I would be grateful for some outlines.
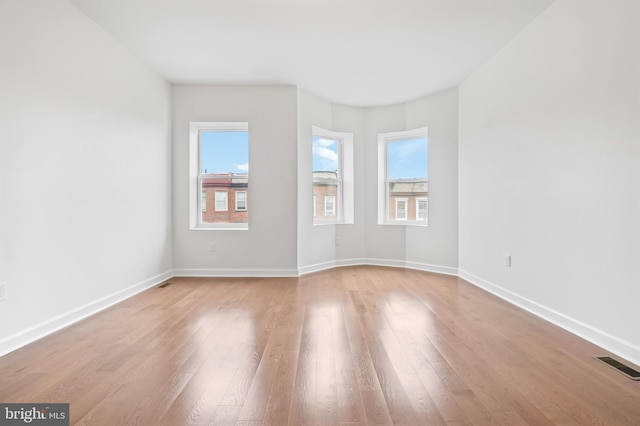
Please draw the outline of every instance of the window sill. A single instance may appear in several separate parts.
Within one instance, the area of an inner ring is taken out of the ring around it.
[[[427,222],[415,221],[397,221],[395,222],[386,222],[378,223],[378,225],[403,226],[410,226],[425,227],[429,226]]]
[[[233,230],[242,231],[249,230],[248,224],[217,224],[210,226],[194,226],[190,227],[190,230],[195,231],[226,231]]]

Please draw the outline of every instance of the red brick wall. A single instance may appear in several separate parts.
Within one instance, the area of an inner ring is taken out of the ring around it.
[[[417,211],[416,198],[426,198],[426,194],[419,194],[421,195],[411,194],[404,195],[398,194],[394,194],[389,197],[389,206],[388,204],[389,214],[388,218],[391,222],[396,220],[396,199],[407,199],[407,215],[406,220],[411,221],[417,220]]]
[[[224,187],[217,186],[203,188],[206,195],[206,211],[202,211],[202,223],[248,223],[248,212],[249,204],[247,187]],[[215,211],[215,191],[225,191],[228,193],[227,198],[227,211]],[[247,193],[246,200],[246,204],[247,210],[243,211],[238,211],[235,209],[236,205],[236,191],[244,191]]]
[[[340,199],[339,201],[337,187],[336,185],[313,184],[313,194],[316,198],[316,208],[315,215],[313,218],[315,222],[330,221],[334,221],[338,219],[339,205]],[[325,195],[335,195],[335,216],[325,216]]]

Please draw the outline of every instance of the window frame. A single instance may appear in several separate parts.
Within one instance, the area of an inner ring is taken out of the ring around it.
[[[416,221],[426,221],[428,220],[428,216],[429,206],[428,197],[418,197],[415,199],[416,203]],[[422,200],[426,203],[426,214],[425,218],[420,218],[419,214],[420,210],[419,205]]]
[[[324,216],[327,217],[336,217],[337,215],[336,203],[337,197],[336,195],[325,195],[324,198]],[[328,200],[332,200],[332,207],[330,211],[327,206],[329,205]]]
[[[409,226],[428,226],[428,208],[426,219],[417,219],[417,209],[415,219],[409,219],[409,201],[406,202],[406,220],[390,219],[390,200],[389,187],[391,182],[415,182],[415,180],[409,179],[388,179],[388,161],[387,156],[389,143],[410,139],[426,137],[427,151],[429,146],[428,131],[428,127],[421,127],[409,130],[383,133],[378,134],[378,225]],[[427,196],[416,197],[416,199],[427,199],[428,204],[429,193],[428,189],[429,181],[429,177],[427,174]],[[430,156],[427,154],[427,163],[430,163]]]
[[[398,221],[408,221],[408,198],[404,197],[394,198],[395,204],[395,220]],[[404,204],[404,217],[398,217],[398,206],[399,202],[405,203]]]
[[[215,190],[214,193],[214,211],[219,212],[225,212],[229,210],[228,208],[228,204],[229,196],[228,191],[221,191]],[[218,208],[218,203],[222,201],[224,201],[224,207],[222,208]],[[219,198],[219,194],[224,194],[224,200],[220,199]]]
[[[245,190],[237,190],[239,191],[234,191],[235,199],[235,210],[238,211],[246,211],[248,210],[247,203],[247,191]],[[240,194],[240,193],[244,194],[244,207],[242,208],[238,207],[238,203],[239,199],[238,194]]]
[[[315,200],[314,204],[312,217],[313,225],[350,224],[354,224],[354,169],[353,162],[354,156],[353,151],[354,139],[352,133],[331,131],[317,126],[312,126],[312,137],[324,138],[338,141],[339,169],[339,185],[334,204],[335,220],[319,220],[316,213]],[[311,187],[311,193],[313,198],[313,178],[312,176]],[[311,168],[313,173],[313,161],[311,157]],[[324,209],[326,212],[326,204]]]
[[[243,131],[249,133],[249,122],[189,122],[189,129],[189,230],[249,230],[249,222],[243,223],[218,222],[212,223],[202,223],[202,216],[203,211],[201,191],[203,193],[201,170],[201,132],[214,131],[222,132],[229,131]],[[250,164],[251,141],[248,135],[249,143],[249,152],[247,160]],[[247,183],[249,180],[249,173],[247,173]],[[227,195],[227,212],[228,210],[228,193]],[[247,199],[248,197],[249,189],[247,188]],[[214,212],[216,206],[214,198]]]

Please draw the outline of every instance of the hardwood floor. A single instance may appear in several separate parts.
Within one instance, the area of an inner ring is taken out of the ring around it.
[[[295,278],[237,279],[174,278],[168,287],[150,289],[90,318],[0,358],[0,402],[69,402],[72,425],[365,425],[369,424],[434,425],[446,424],[531,425],[640,425],[640,382],[635,382],[592,358],[609,353],[495,297],[455,277],[402,269],[363,266],[340,268]]]

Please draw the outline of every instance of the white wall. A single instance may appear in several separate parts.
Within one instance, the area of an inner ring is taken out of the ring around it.
[[[296,275],[297,245],[297,89],[293,86],[199,86],[177,85],[172,88],[173,137],[174,263],[176,275]],[[190,121],[245,121],[249,123],[249,171],[250,177],[248,197],[249,230],[189,230],[189,125]],[[215,244],[215,252],[208,251],[210,243]]]
[[[406,257],[406,239],[405,226],[378,225],[377,175],[378,171],[378,159],[377,154],[378,134],[390,132],[408,130],[405,126],[405,104],[400,104],[389,106],[365,109],[365,138],[366,142],[365,153],[365,180],[370,183],[367,187],[364,207],[366,232],[365,237],[365,257],[381,264],[404,266]]]
[[[403,104],[366,109],[365,179],[368,185],[364,204],[366,229],[365,243],[366,247],[366,258],[372,263],[401,266],[452,274],[457,272],[458,253],[457,249],[458,229],[458,196],[457,187],[458,159],[457,154],[458,96],[456,88]],[[428,126],[429,154],[429,227],[382,225],[377,225],[377,135],[381,133],[419,128]]]
[[[171,269],[170,172],[169,118],[170,92],[168,84],[124,49],[88,18],[64,0],[3,0],[0,4],[0,167],[0,247],[0,281],[7,281],[8,300],[0,302],[0,354],[116,301],[163,279]]]
[[[369,182],[365,180],[365,153],[366,141],[364,137],[365,119],[365,112],[362,108],[333,104],[331,108],[332,114],[332,131],[353,133],[353,140],[354,156],[353,160],[354,172],[354,224],[335,225],[335,237],[341,242],[335,248],[336,265],[358,264],[366,255],[365,242],[365,231],[366,227],[364,205]]]
[[[364,219],[362,204],[364,200],[365,182],[363,176],[364,152],[363,127],[364,123],[364,113],[362,108],[344,106],[331,103],[299,90],[298,105],[298,267],[301,273],[333,267],[337,265],[361,262],[364,256]],[[312,206],[312,129],[314,125],[331,131],[352,133],[354,137],[354,195],[355,201],[354,224],[333,224],[313,225]],[[340,245],[336,247],[336,238],[340,238]]]
[[[636,305],[640,297],[637,269],[640,259],[640,128],[640,65],[639,2],[632,0],[558,0],[511,43],[460,86],[460,266],[462,276],[640,364],[640,311]],[[512,268],[505,267],[505,254],[512,255]]]
[[[297,264],[299,270],[306,272],[335,266],[335,231],[336,225],[313,225],[312,176],[312,125],[318,126],[327,130],[332,130],[332,123],[333,117],[330,103],[303,91],[298,90],[298,139],[297,194],[298,202],[297,225]]]
[[[407,129],[412,129],[427,126],[429,145],[429,227],[406,227],[406,265],[451,274],[457,273],[458,259],[458,92],[455,88],[407,103],[405,109],[405,125]]]
[[[299,201],[298,228],[298,262],[300,271],[305,272],[334,266],[365,263],[408,267],[455,274],[457,270],[457,216],[457,108],[458,98],[457,89],[452,89],[404,104],[372,108],[360,108],[333,104],[301,91],[299,95],[298,197]],[[377,225],[377,138],[379,133],[412,129],[429,126],[430,176],[430,227]],[[311,125],[315,125],[334,131],[354,133],[355,219],[354,225],[312,225],[311,165]],[[336,238],[341,242],[336,247]]]

